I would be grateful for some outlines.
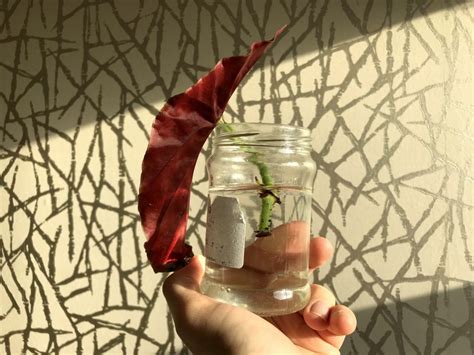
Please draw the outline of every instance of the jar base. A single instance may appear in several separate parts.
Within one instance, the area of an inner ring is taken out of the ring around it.
[[[296,312],[304,308],[310,300],[310,287],[308,283],[302,286],[295,288],[257,289],[237,287],[214,282],[204,276],[201,286],[202,293],[221,302],[240,307],[258,315],[268,317],[289,314]]]

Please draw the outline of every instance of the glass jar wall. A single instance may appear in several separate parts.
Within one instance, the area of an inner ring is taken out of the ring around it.
[[[308,268],[312,190],[316,164],[311,158],[310,132],[303,128],[281,125],[240,123],[219,125],[213,140],[213,152],[207,163],[210,184],[209,188],[206,239],[206,268],[201,288],[204,293],[221,301],[243,307],[257,314],[265,316],[287,314],[303,309],[309,298]]]

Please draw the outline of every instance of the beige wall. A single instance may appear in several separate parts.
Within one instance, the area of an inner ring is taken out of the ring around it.
[[[0,353],[34,352],[91,353],[94,349],[110,353],[172,353],[181,351],[182,344],[175,334],[160,289],[164,275],[154,274],[146,261],[136,202],[141,162],[152,120],[166,98],[187,88],[224,56],[244,53],[252,41],[270,37],[283,23],[289,29],[234,96],[226,116],[229,121],[272,122],[307,126],[312,129],[314,159],[319,165],[314,187],[313,233],[326,235],[337,247],[333,260],[317,274],[317,280],[333,290],[339,302],[352,306],[359,318],[358,332],[345,343],[343,354],[364,354],[382,352],[388,354],[471,354],[474,350],[472,336],[473,308],[473,173],[472,2],[417,1],[180,1],[106,2],[54,1],[32,2],[6,2],[0,10],[0,222],[1,249],[0,318]],[[205,225],[207,178],[202,164],[210,149],[205,147],[195,174],[188,235],[197,250],[201,248]]]

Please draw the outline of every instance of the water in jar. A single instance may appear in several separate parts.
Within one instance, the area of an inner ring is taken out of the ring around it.
[[[245,223],[245,240],[242,245],[243,259],[243,267],[227,267],[223,262],[213,262],[207,258],[204,278],[201,287],[203,293],[220,301],[240,306],[260,315],[269,316],[292,313],[301,309],[307,304],[309,296],[308,269],[311,203],[311,192],[284,186],[278,186],[272,189],[280,199],[280,204],[275,204],[272,211],[272,234],[266,237],[255,237],[258,230],[261,209],[260,186],[250,186],[236,189],[209,189],[209,200],[211,204],[218,197],[225,197],[237,200]],[[226,228],[232,228],[233,223],[226,220],[222,230],[222,235],[226,235]]]

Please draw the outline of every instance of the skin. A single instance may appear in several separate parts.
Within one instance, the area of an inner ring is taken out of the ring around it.
[[[330,291],[319,285],[311,284],[311,298],[307,306],[301,311],[288,315],[262,318],[244,309],[221,303],[200,293],[200,284],[203,274],[203,267],[198,257],[194,257],[186,267],[174,273],[165,280],[163,291],[173,317],[178,335],[195,355],[230,354],[338,354],[346,335],[352,334],[356,327],[356,317],[350,309],[342,305],[335,305],[335,299]],[[310,241],[310,266],[311,272],[329,260],[333,251],[331,244],[324,238],[318,237]]]

